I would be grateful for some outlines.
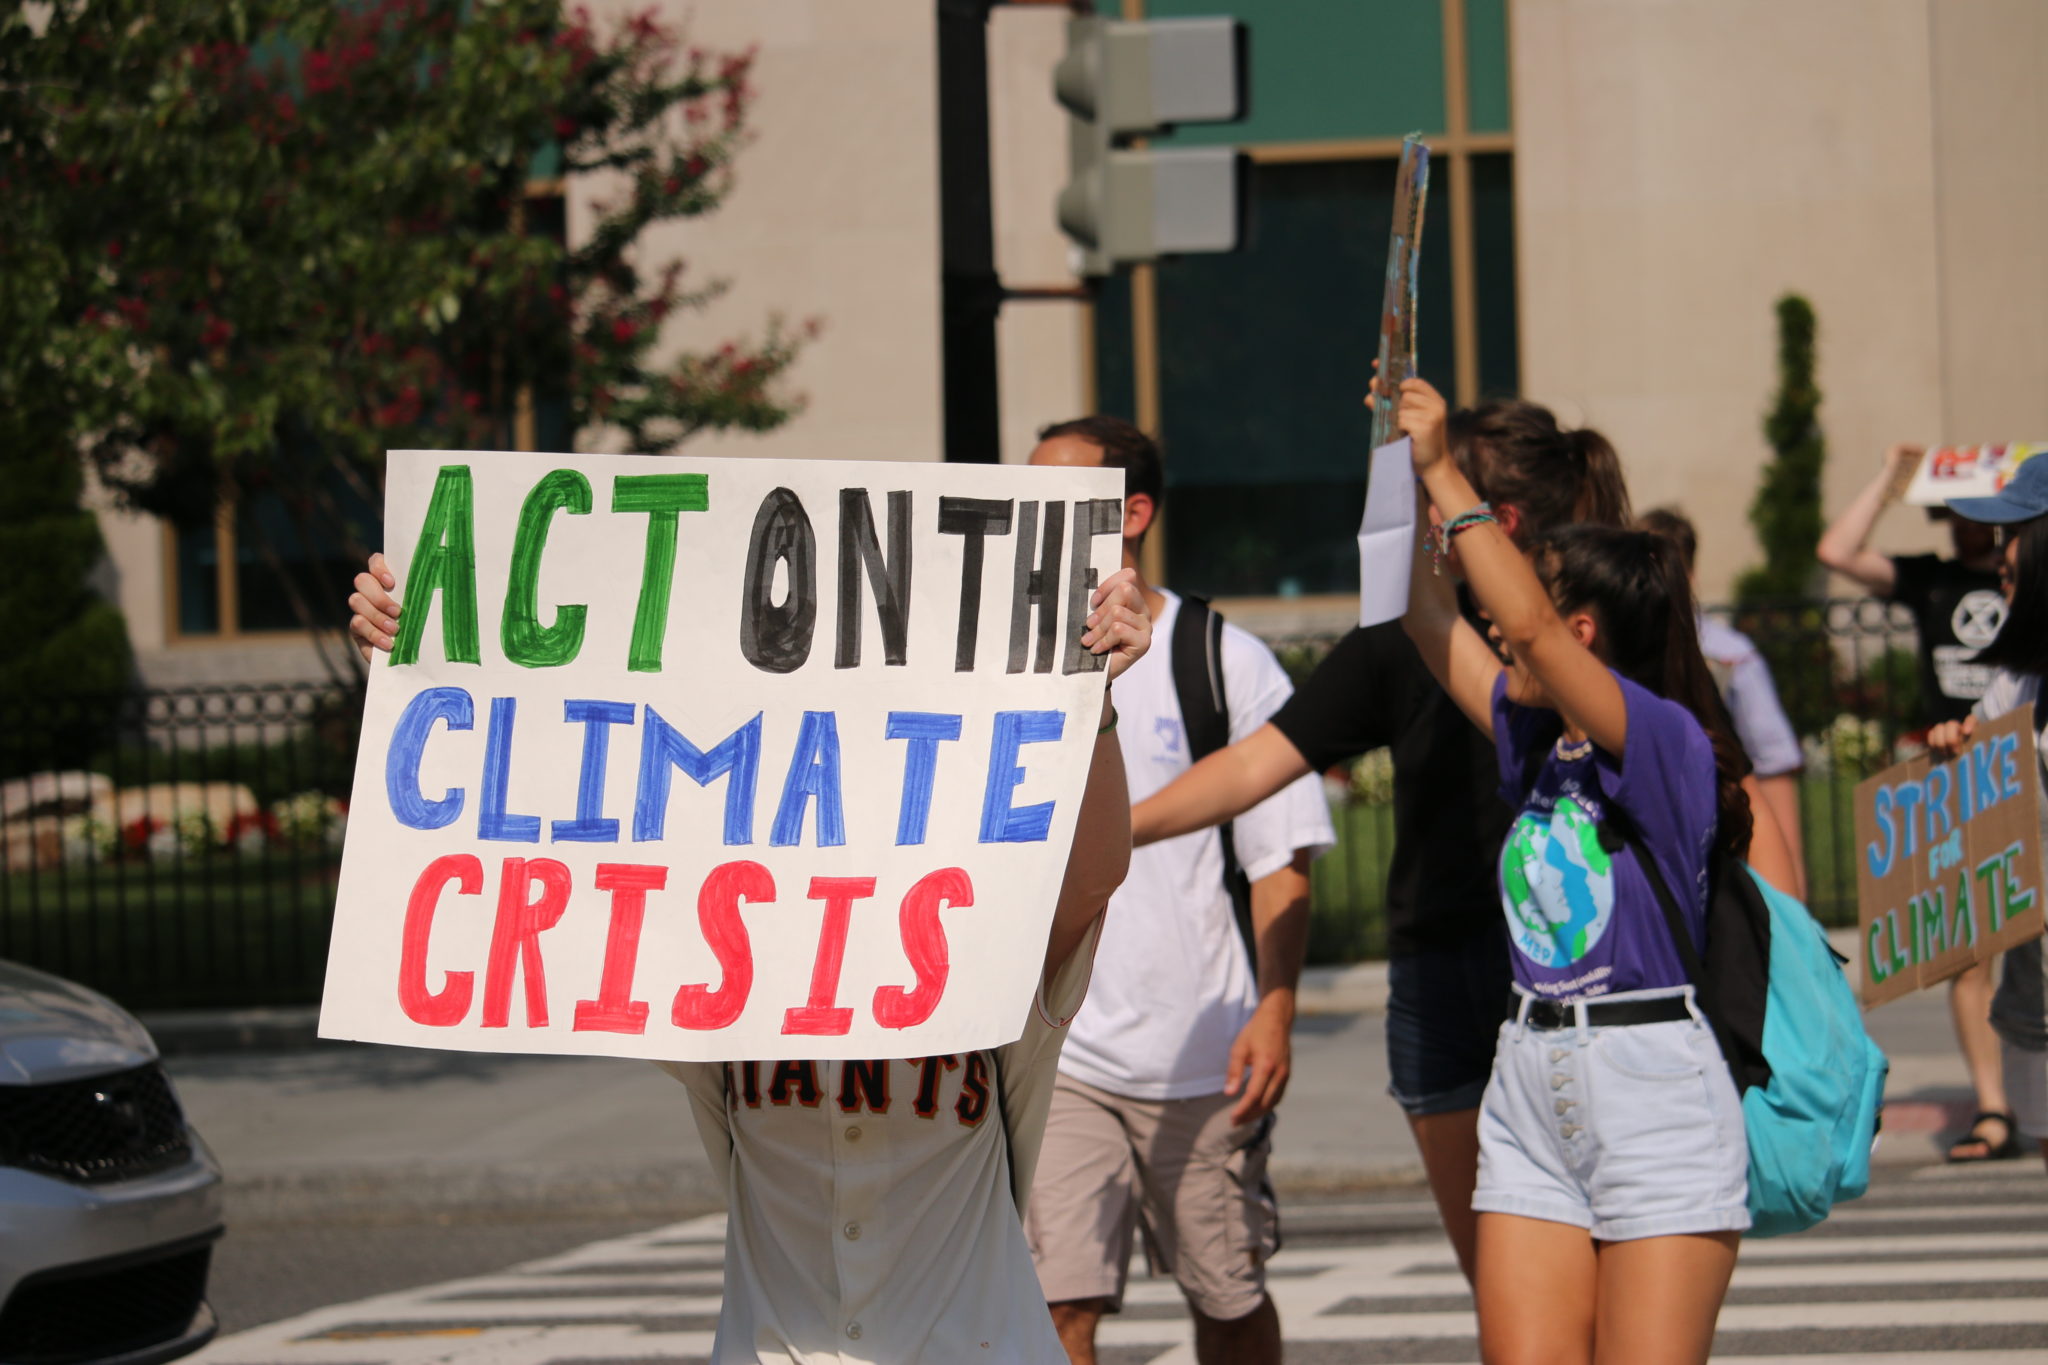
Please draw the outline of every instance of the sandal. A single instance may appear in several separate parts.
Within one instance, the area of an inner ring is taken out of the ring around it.
[[[1945,1158],[1949,1163],[1960,1164],[2016,1158],[2021,1154],[2021,1146],[2014,1116],[2008,1112],[1986,1111],[1975,1115],[1966,1134],[1950,1145]],[[2006,1136],[2002,1143],[1995,1144],[1977,1132],[1987,1121],[2004,1125]]]

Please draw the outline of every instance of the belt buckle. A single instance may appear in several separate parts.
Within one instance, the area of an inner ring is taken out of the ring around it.
[[[1572,1017],[1570,1011],[1553,1000],[1531,1000],[1526,1016],[1529,1023],[1538,1029],[1553,1030],[1565,1027]]]

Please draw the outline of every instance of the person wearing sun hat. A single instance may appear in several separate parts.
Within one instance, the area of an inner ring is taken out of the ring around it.
[[[1967,742],[1979,719],[1993,720],[2021,706],[2033,705],[2035,725],[2042,725],[2041,682],[2048,673],[2048,459],[2032,458],[2021,464],[2005,487],[1995,496],[1952,499],[1946,505],[1954,515],[1996,529],[2000,551],[2000,581],[2009,608],[1999,634],[1977,657],[1997,670],[1968,718],[1935,726],[1928,734],[1929,747],[1940,757],[1950,757]],[[2000,1037],[2004,1080],[2013,1126],[2038,1141],[2048,1160],[2048,979],[2044,979],[2043,942],[2038,937],[2003,954],[2001,978],[1991,1006],[1991,1024]],[[2039,736],[2041,752],[2048,755],[2048,731]],[[2037,780],[2048,779],[2048,772],[2037,765]],[[2048,826],[2048,804],[2044,804],[2044,826]]]

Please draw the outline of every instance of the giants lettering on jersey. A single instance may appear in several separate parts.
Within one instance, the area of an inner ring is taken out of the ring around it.
[[[934,1120],[947,1109],[961,1126],[976,1127],[988,1116],[994,1098],[993,1063],[986,1052],[909,1059],[842,1062],[835,1101],[841,1113],[889,1114],[895,1085],[901,1083],[913,1095],[912,1112],[919,1119]],[[819,1062],[808,1060],[788,1060],[771,1063],[752,1061],[722,1064],[728,1109],[759,1109],[763,1106],[819,1108],[827,1092]]]

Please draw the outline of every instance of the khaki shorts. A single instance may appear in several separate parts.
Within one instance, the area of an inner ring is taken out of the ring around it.
[[[1237,1100],[1222,1094],[1159,1102],[1118,1096],[1059,1075],[1024,1225],[1047,1302],[1106,1299],[1112,1312],[1120,1309],[1135,1228],[1142,1225],[1155,1267],[1175,1278],[1193,1308],[1211,1319],[1229,1321],[1253,1312],[1264,1299],[1264,1263],[1279,1247],[1277,1206],[1267,1175],[1272,1117],[1247,1125],[1232,1125],[1229,1115]]]

